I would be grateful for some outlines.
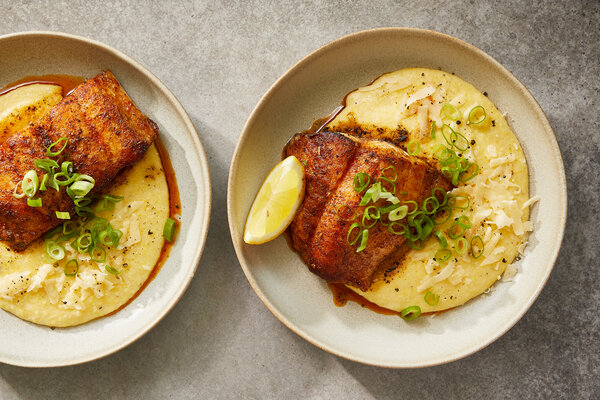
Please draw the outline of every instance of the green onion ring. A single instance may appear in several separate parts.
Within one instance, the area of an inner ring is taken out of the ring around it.
[[[390,184],[392,189],[388,190],[382,186],[382,188],[383,190],[393,194],[396,190],[396,186],[394,182],[391,179],[381,176],[377,178],[377,179],[380,184],[383,184],[383,182],[386,182]]]
[[[456,239],[462,236],[465,232],[467,228],[463,225],[458,223],[458,221],[454,221],[448,230],[448,234],[451,239]],[[456,227],[460,228],[460,229],[457,234],[456,232]]]
[[[394,210],[390,211],[388,214],[388,219],[391,221],[397,221],[402,219],[406,217],[408,213],[408,206],[404,205],[400,206]]]
[[[431,130],[430,135],[432,139],[435,139],[436,137],[436,123],[437,122],[433,121]]]
[[[417,202],[412,200],[409,200],[404,202],[404,205],[408,205],[409,204],[414,205],[414,209],[412,211],[408,212],[408,215],[412,215],[419,211],[419,207]]]
[[[361,242],[359,246],[356,251],[357,253],[363,251],[366,247],[368,239],[369,234],[369,230],[367,229],[363,229],[361,235]]]
[[[89,255],[90,253],[91,260],[97,263],[104,263],[106,260],[106,251],[103,247],[95,246],[88,249]],[[101,254],[96,254],[98,252]]]
[[[452,253],[449,249],[440,249],[435,253],[434,258],[438,263],[443,263],[447,261],[451,257]]]
[[[171,242],[173,239],[175,233],[176,227],[176,223],[173,219],[169,218],[168,218],[165,223],[164,227],[163,228],[163,236],[167,241]]]
[[[395,235],[405,235],[407,231],[407,226],[398,222],[393,222],[389,225],[388,226],[388,231],[391,233]],[[394,228],[394,226],[398,226],[402,227],[402,232],[396,231]]]
[[[420,149],[420,143],[417,141],[412,140],[414,141],[409,141],[407,145],[407,153],[410,155],[415,156],[419,153]]]
[[[465,136],[460,133],[456,131],[453,131],[453,145],[460,151],[466,151],[470,146],[469,142]],[[463,146],[460,146],[456,143],[459,142],[459,138],[462,142]]]
[[[447,247],[447,240],[445,236],[441,231],[437,230],[432,234],[437,238],[437,239],[442,249],[446,249]]]
[[[470,204],[470,200],[468,197],[464,196],[454,196],[450,195],[448,199],[448,205],[455,209],[465,209],[469,208]],[[456,205],[458,201],[461,201],[464,200],[468,203],[466,205],[461,207]]]
[[[388,166],[381,171],[381,173],[380,177],[385,177],[389,179],[393,182],[396,182],[398,178],[398,173],[396,168],[394,167],[396,166]],[[394,176],[393,178],[386,175],[385,172],[389,169],[393,170]]]
[[[64,161],[61,165],[61,172],[67,175],[69,175],[73,174],[73,163],[69,161]]]
[[[46,185],[49,179],[49,176],[46,172],[43,176],[42,180],[40,184],[39,190],[42,191],[46,191],[47,189]]]
[[[58,261],[62,260],[65,256],[65,251],[64,247],[60,245],[56,242],[52,240],[46,240],[45,243],[45,250],[47,255],[52,259],[56,261]]]
[[[462,216],[459,216],[457,221],[459,225],[460,225],[466,229],[468,229],[472,227],[472,224],[469,218],[465,215],[460,215]]]
[[[350,227],[347,233],[347,239],[346,237],[347,242],[349,245],[353,245],[358,241],[361,234],[362,229],[360,224],[358,223],[353,223]],[[355,228],[358,228],[358,233],[354,239],[350,240],[352,233]]]
[[[362,172],[355,174],[355,176],[353,182],[353,186],[354,190],[358,193],[360,193],[366,189],[369,185],[371,181],[371,178],[369,174]]]
[[[364,211],[362,219],[362,226],[365,228],[371,228],[377,224],[378,220],[381,216],[379,210],[376,206],[369,206],[364,209]],[[368,224],[365,222],[372,220],[373,220],[373,224]],[[371,215],[370,211],[373,210],[377,213]]]
[[[93,243],[92,238],[90,233],[85,233],[77,238],[76,242],[77,244],[77,248],[78,248],[80,252],[85,252]]]
[[[428,304],[432,306],[434,306],[438,304],[439,302],[439,295],[436,295],[430,291],[429,291],[425,294],[424,299],[424,301]]]
[[[462,178],[462,172],[461,175],[459,177],[459,181],[464,182],[466,182],[472,179],[477,176],[479,171],[479,167],[478,164],[474,163],[470,163],[469,169],[471,166],[475,166],[475,169],[473,173],[466,178]],[[464,171],[463,172],[463,173],[468,171],[468,169]]]
[[[35,159],[34,162],[35,167],[44,171],[50,174],[52,174],[53,170],[56,169],[60,168],[59,164],[55,161],[50,159]]]
[[[47,156],[51,157],[55,157],[61,154],[62,152],[66,147],[68,143],[68,138],[64,137],[62,137],[53,143],[47,148],[46,152]],[[53,151],[54,146],[60,146],[61,142],[65,142],[64,143],[61,149],[57,151]]]
[[[392,204],[385,207],[380,207],[379,209],[381,217],[382,216],[391,212],[397,209],[402,206],[398,203],[394,204]]]
[[[42,199],[40,198],[32,199],[34,198],[28,198],[27,201],[28,206],[33,207],[42,207]]]
[[[67,220],[71,219],[69,212],[62,212],[56,211],[55,214],[58,219]]]
[[[445,116],[449,119],[453,121],[455,121],[459,119],[461,115],[459,110],[453,105],[448,103],[444,103],[441,110],[444,115]]]
[[[421,313],[421,309],[419,306],[415,305],[407,307],[401,311],[401,317],[406,321],[410,321],[415,319],[419,317]]]
[[[33,170],[28,170],[25,174],[21,184],[22,191],[26,196],[30,198],[34,196],[37,192],[39,183],[39,179],[37,173]]]
[[[77,259],[71,259],[65,264],[64,271],[65,276],[76,276],[78,272],[79,268],[79,264]],[[69,267],[71,263],[74,263],[74,269]],[[72,271],[73,269],[73,272],[69,272]]]
[[[459,237],[455,242],[454,249],[457,254],[463,254],[467,251],[468,245],[467,240],[463,237]]]
[[[422,211],[426,214],[434,214],[440,206],[439,202],[435,196],[431,196],[424,200],[422,207]],[[430,204],[432,205],[432,209],[430,211],[428,208],[429,203]]]
[[[480,258],[484,251],[484,244],[482,238],[477,235],[472,237],[470,242],[471,252],[472,255],[475,259]],[[475,256],[475,245],[479,246],[480,247],[480,251]]]
[[[445,207],[440,207],[437,211],[437,212],[433,221],[434,225],[440,225],[444,223],[450,219],[452,215],[452,208],[447,206],[443,206]],[[443,215],[446,214],[445,218],[441,220],[436,219],[439,215]]]
[[[64,172],[60,172],[55,174],[54,175],[53,177],[58,186],[66,186],[71,184],[74,183],[77,177],[77,174],[70,175]]]
[[[467,123],[475,125],[475,124],[479,124],[485,120],[487,115],[485,110],[482,106],[478,105],[478,106],[473,107],[470,111],[468,115],[468,119]],[[481,111],[481,114],[480,118],[476,118],[476,113],[478,112]]]
[[[106,265],[105,268],[106,271],[111,274],[116,275],[120,274],[123,271],[119,271],[117,270],[113,267],[109,265]]]

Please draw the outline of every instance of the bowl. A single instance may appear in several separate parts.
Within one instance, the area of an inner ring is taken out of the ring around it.
[[[522,317],[536,299],[548,279],[559,251],[565,227],[567,203],[565,172],[559,148],[549,122],[533,96],[506,68],[479,49],[458,39],[432,31],[404,28],[383,28],[356,33],[332,42],[308,55],[277,80],[259,102],[243,129],[233,157],[228,184],[228,208],[230,229],[235,250],[243,270],[256,293],[274,315],[294,332],[320,348],[342,357],[362,363],[386,367],[409,368],[438,365],[465,357],[487,346],[506,332]],[[499,110],[504,112],[523,148],[529,167],[530,195],[542,199],[532,210],[531,218],[535,227],[524,255],[516,265],[519,272],[512,282],[496,284],[493,294],[479,296],[460,307],[433,317],[425,317],[409,323],[397,317],[377,314],[352,302],[341,308],[334,306],[331,293],[325,282],[311,273],[282,237],[261,246],[246,245],[243,241],[244,222],[255,194],[269,170],[281,159],[281,150],[292,135],[310,127],[312,122],[331,113],[348,92],[369,83],[382,74],[408,67],[438,68],[453,73],[482,91],[486,91]]]
[[[0,76],[4,85],[29,75],[64,74],[90,78],[107,69],[111,70],[140,109],[158,124],[160,136],[170,156],[178,183],[182,205],[180,230],[169,257],[155,278],[134,301],[118,313],[71,328],[52,329],[23,321],[9,313],[0,310],[0,362],[21,366],[36,367],[62,366],[82,363],[108,355],[130,344],[147,332],[163,318],[183,294],[193,277],[203,250],[209,223],[211,200],[211,190],[207,159],[194,127],[183,107],[165,85],[139,63],[112,47],[89,39],[56,32],[23,32],[0,37]]]

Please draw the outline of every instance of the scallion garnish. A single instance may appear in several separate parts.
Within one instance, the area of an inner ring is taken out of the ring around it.
[[[484,250],[484,244],[482,238],[477,235],[472,237],[470,243],[472,256],[476,259],[480,257],[483,254]]]
[[[467,240],[463,237],[459,237],[455,242],[454,249],[457,254],[464,254],[466,251],[468,247]]]
[[[436,295],[430,291],[429,291],[425,294],[424,299],[424,301],[428,304],[432,306],[434,306],[438,304],[439,302],[439,295]]]
[[[361,173],[356,174],[353,181],[353,186],[354,190],[358,193],[360,193],[363,191],[370,185],[371,179],[370,175],[366,173],[361,172]]]
[[[104,263],[106,260],[106,251],[104,248],[94,245],[96,246],[94,246],[88,250],[92,261],[96,262],[97,263]]]
[[[64,271],[65,276],[76,276],[79,270],[79,263],[77,259],[71,259],[65,264]]]
[[[53,143],[47,148],[46,152],[47,156],[51,157],[55,157],[61,154],[62,152],[66,147],[68,143],[68,138],[64,137],[62,137]],[[55,151],[54,147],[58,147],[62,144],[60,143],[64,143],[60,149]]]
[[[401,311],[401,316],[404,320],[409,321],[413,320],[419,317],[421,313],[421,309],[419,306],[415,305],[407,307]]]
[[[358,248],[356,250],[357,253],[363,251],[366,247],[368,239],[369,234],[369,230],[367,229],[363,229],[361,233],[361,241]]]
[[[444,103],[441,110],[442,114],[449,119],[453,121],[455,121],[459,119],[461,114],[459,110],[453,105],[448,103]]]
[[[45,243],[45,250],[48,257],[55,261],[59,261],[63,259],[65,256],[65,251],[64,247],[60,245],[56,242],[52,240],[47,240]]]
[[[445,236],[441,231],[437,230],[432,234],[437,238],[437,239],[442,249],[446,249],[447,247],[447,240]]]
[[[62,212],[56,211],[55,213],[57,218],[60,219],[65,220],[69,220],[71,217],[69,212]]]
[[[486,112],[484,108],[479,105],[474,107],[469,111],[467,124],[478,124],[484,121],[486,117]]]
[[[420,149],[420,143],[417,141],[412,140],[414,141],[409,141],[407,145],[407,153],[410,155],[415,156],[419,153]]]
[[[28,206],[33,207],[42,207],[42,200],[41,198],[37,198],[33,199],[34,198],[28,198],[27,201]]]
[[[173,239],[175,233],[176,227],[177,226],[175,220],[168,218],[165,223],[163,230],[163,236],[167,241],[171,242]]]
[[[35,170],[28,170],[25,174],[21,184],[22,191],[27,197],[32,198],[37,193],[39,182],[38,176]]]
[[[447,249],[440,249],[435,253],[434,258],[438,263],[443,263],[447,261],[451,257],[452,253],[449,249],[445,248]]]
[[[123,271],[119,271],[117,270],[113,267],[109,265],[106,265],[105,268],[106,271],[111,274],[116,275],[120,274]]]
[[[362,231],[361,225],[358,223],[353,223],[350,227],[347,233],[347,236],[346,240],[349,245],[353,245],[358,241]],[[359,229],[358,230],[357,234],[353,237],[353,232],[355,229]]]
[[[431,138],[434,139],[436,138],[436,123],[434,120],[432,123],[432,126],[430,134]]]

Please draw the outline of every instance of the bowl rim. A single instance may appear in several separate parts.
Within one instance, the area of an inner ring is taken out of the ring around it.
[[[365,30],[349,34],[328,43],[311,52],[296,63],[277,79],[261,98],[248,119],[241,133],[232,158],[229,172],[227,202],[227,212],[231,237],[238,260],[253,290],[270,311],[286,326],[301,337],[319,348],[342,358],[368,365],[390,368],[420,368],[445,364],[471,355],[483,349],[498,339],[514,326],[529,309],[545,285],[555,265],[564,236],[567,214],[567,188],[564,164],[554,131],[540,105],[528,89],[505,67],[492,57],[477,47],[453,36],[427,29],[400,27],[384,27]],[[372,36],[388,34],[405,34],[424,35],[443,41],[448,41],[473,53],[490,63],[514,84],[535,110],[535,115],[541,123],[551,142],[550,144],[554,151],[554,156],[558,156],[560,186],[559,199],[561,203],[559,219],[561,223],[556,232],[557,243],[551,255],[551,261],[545,275],[529,298],[512,318],[508,319],[498,331],[477,346],[462,352],[430,362],[422,363],[383,363],[345,353],[334,348],[309,335],[280,313],[259,287],[243,257],[242,243],[235,239],[240,237],[241,232],[233,222],[233,207],[231,197],[232,188],[237,184],[235,174],[240,154],[247,140],[249,130],[256,120],[270,97],[305,67],[330,51],[351,42]]]
[[[186,131],[192,139],[194,152],[202,169],[202,180],[207,183],[203,194],[205,222],[200,228],[199,241],[192,258],[192,265],[176,292],[164,308],[145,326],[140,329],[137,333],[113,348],[70,360],[56,363],[40,362],[42,363],[24,362],[0,358],[0,362],[12,365],[26,367],[55,367],[76,365],[99,359],[112,354],[128,346],[139,339],[152,329],[162,320],[181,298],[190,284],[199,265],[205,246],[210,222],[212,203],[212,190],[209,167],[206,154],[197,132],[189,116],[180,102],[161,80],[140,63],[116,48],[96,40],[63,32],[53,31],[39,31],[35,30],[12,33],[0,36],[0,43],[16,39],[28,38],[33,39],[37,37],[51,38],[59,40],[71,40],[103,50],[132,67],[152,83],[166,98],[186,127]]]

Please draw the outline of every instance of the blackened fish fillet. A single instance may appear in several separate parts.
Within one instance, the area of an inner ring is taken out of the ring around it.
[[[109,70],[80,85],[38,121],[19,133],[13,135],[0,145],[0,240],[5,241],[15,250],[21,251],[37,238],[62,222],[55,215],[56,210],[74,212],[74,204],[61,187],[60,193],[51,188],[40,193],[44,206],[37,208],[29,207],[25,199],[14,199],[13,189],[27,171],[34,168],[34,160],[47,158],[46,148],[62,137],[68,138],[68,145],[60,156],[72,162],[77,173],[91,175],[96,181],[91,194],[101,192],[122,169],[140,160],[157,135],[158,127],[137,108]]]
[[[377,272],[390,267],[406,250],[404,237],[391,234],[381,223],[370,229],[366,250],[356,253],[356,246],[347,245],[346,235],[353,221],[344,220],[338,211],[342,205],[361,211],[364,207],[359,206],[362,196],[353,190],[353,179],[358,172],[365,172],[376,178],[385,167],[394,166],[397,172],[396,193],[406,192],[400,199],[421,202],[431,195],[432,188],[439,187],[447,191],[453,187],[441,173],[419,158],[411,156],[401,149],[388,143],[371,139],[361,139],[334,132],[322,132],[314,134],[301,134],[293,137],[286,148],[285,156],[294,155],[305,165],[306,186],[304,199],[289,229],[294,249],[298,251],[310,270],[327,281],[347,284],[365,290],[369,288]]]

